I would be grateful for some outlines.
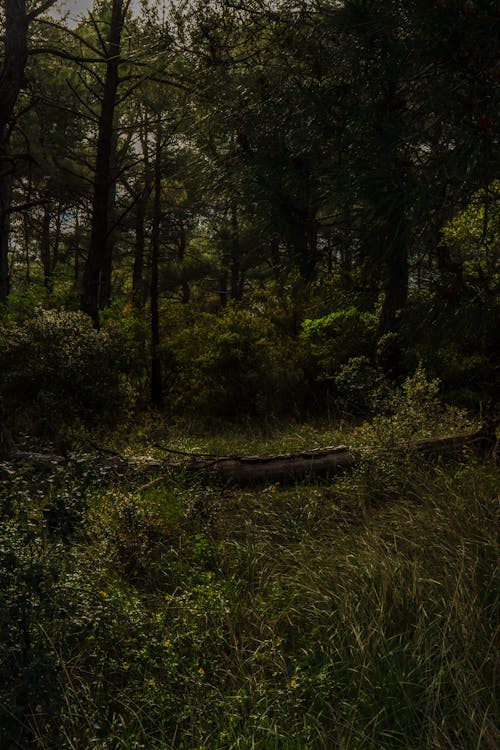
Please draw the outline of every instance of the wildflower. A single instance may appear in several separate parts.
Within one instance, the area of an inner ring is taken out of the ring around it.
[[[148,682],[148,683],[151,687],[155,687],[156,685],[156,680],[154,679],[150,679]]]
[[[124,663],[122,664],[122,668],[124,671],[128,671],[129,669],[129,665],[128,663]]]
[[[166,639],[163,643],[163,647],[166,648],[170,648],[172,644],[171,641],[172,640]]]
[[[202,677],[203,676],[205,675],[205,671],[203,667],[200,667],[198,670],[198,675],[199,673]]]
[[[280,636],[276,639],[276,642],[278,646],[279,646],[283,644],[284,638]]]
[[[296,689],[298,686],[298,682],[296,678],[297,677],[292,677],[290,681],[290,686],[292,689]]]
[[[168,594],[166,594],[164,598],[166,599],[164,600],[168,602],[171,601],[173,599],[172,595]]]
[[[156,613],[156,619],[158,622],[162,622],[161,621],[163,617],[162,613]]]
[[[105,590],[101,590],[99,593],[102,598],[106,598],[108,595],[106,591]]]

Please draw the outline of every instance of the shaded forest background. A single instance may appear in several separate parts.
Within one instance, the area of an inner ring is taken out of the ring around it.
[[[286,418],[322,414],[351,417],[376,411],[390,389],[423,368],[430,379],[439,378],[446,401],[475,409],[494,398],[498,382],[500,188],[498,134],[500,87],[498,2],[419,1],[196,2],[134,7],[126,0],[99,1],[76,23],[54,18],[52,4],[5,0],[1,8],[0,89],[0,395],[11,423],[51,432],[66,423],[99,421],[151,403],[171,414],[230,420]]]

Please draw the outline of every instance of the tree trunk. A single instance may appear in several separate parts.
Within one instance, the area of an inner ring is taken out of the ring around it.
[[[388,228],[385,240],[388,244],[385,266],[385,274],[383,287],[385,295],[381,313],[380,326],[380,335],[398,330],[399,324],[398,318],[399,314],[404,308],[407,302],[408,294],[408,259],[407,238],[403,225],[405,221],[404,214],[405,207],[402,205],[400,214],[388,223]]]
[[[10,287],[9,250],[10,218],[9,212],[11,201],[11,167],[8,155],[8,141],[0,137],[0,247],[0,305],[6,304],[8,298]]]
[[[8,298],[10,283],[9,262],[8,258],[10,222],[9,212],[11,207],[12,175],[13,169],[9,154],[10,125],[18,96],[24,81],[24,74],[28,53],[27,41],[29,20],[26,11],[26,0],[4,0],[4,23],[5,27],[3,68],[0,73],[0,304],[5,304]]]
[[[241,271],[240,267],[241,263],[240,254],[241,256],[240,247],[238,217],[237,205],[234,201],[231,206],[231,299],[238,301],[242,299]]]
[[[222,255],[222,269],[219,278],[219,288],[218,293],[219,299],[219,303],[221,310],[227,306],[228,298],[228,267],[230,263],[230,256],[225,248]]]
[[[58,207],[56,218],[55,234],[53,241],[53,248],[50,272],[49,287],[49,291],[53,291],[54,274],[59,261],[59,257],[61,240],[61,234],[63,215],[64,206],[62,201],[60,201]]]
[[[316,218],[314,214],[307,208],[296,214],[293,241],[293,250],[298,268],[303,279],[308,283],[314,279],[317,269],[318,258]]]
[[[42,228],[40,242],[40,254],[44,275],[44,285],[48,292],[52,291],[52,264],[50,248],[50,231],[51,215],[49,203],[46,203],[43,208]]]
[[[122,476],[124,471],[158,472],[177,470],[181,472],[204,472],[216,480],[238,485],[256,486],[276,483],[289,484],[302,479],[328,477],[355,467],[360,459],[345,446],[337,446],[290,453],[253,456],[213,456],[192,454],[166,449],[175,458],[164,460],[147,456],[124,457],[109,451],[98,449],[100,454],[76,458],[79,468],[118,471]],[[472,454],[494,460],[498,459],[498,442],[494,423],[488,424],[475,432],[398,444],[391,449],[368,449],[375,460],[378,454],[381,461],[386,461],[388,453],[396,459],[413,454],[421,455],[422,459],[433,460],[468,458]],[[59,466],[71,463],[71,459],[55,455],[31,453],[17,449],[8,432],[0,421],[0,458],[9,461],[17,461],[42,471],[57,471]]]
[[[184,264],[187,241],[185,225],[181,219],[178,249],[178,260],[181,265]],[[182,303],[186,305],[189,301],[191,292],[189,282],[185,277],[183,270],[182,279]]]
[[[151,399],[153,406],[160,408],[163,404],[163,389],[162,384],[161,361],[159,354],[160,337],[159,318],[159,306],[158,302],[159,292],[159,263],[161,220],[161,123],[159,118],[157,129],[154,174],[153,221],[151,243],[151,273],[150,296],[151,318]]]
[[[134,254],[134,260],[132,278],[132,293],[133,303],[136,309],[141,309],[144,303],[145,292],[144,281],[144,262],[145,240],[145,231],[146,191],[144,190],[138,200],[136,205],[135,216],[135,231]]]
[[[115,128],[113,134],[110,159],[109,185],[107,193],[108,200],[107,213],[107,222],[108,228],[106,242],[104,246],[100,284],[99,291],[99,309],[103,310],[109,306],[111,300],[112,278],[113,250],[115,239],[115,213],[116,185],[118,172],[117,165],[117,136]]]
[[[106,71],[99,122],[93,189],[92,220],[90,244],[84,272],[81,309],[91,317],[95,327],[99,328],[99,306],[109,302],[111,269],[112,243],[110,228],[112,211],[114,204],[115,182],[116,139],[114,131],[114,124],[119,76],[121,37],[124,20],[128,5],[127,0],[113,0],[110,26],[107,41]],[[101,285],[104,281],[104,287],[101,293]]]

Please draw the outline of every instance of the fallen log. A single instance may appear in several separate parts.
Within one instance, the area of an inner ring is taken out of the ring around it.
[[[218,479],[228,482],[242,485],[284,483],[292,483],[297,480],[309,476],[322,477],[345,470],[354,466],[356,460],[348,447],[338,446],[291,453],[250,456],[220,457],[209,462],[205,460],[205,468],[211,471]]]
[[[404,442],[387,449],[374,447],[352,450],[345,446],[330,447],[293,453],[250,456],[221,457],[202,462],[196,461],[191,465],[195,468],[204,468],[209,470],[220,480],[241,485],[250,485],[280,483],[290,483],[308,477],[321,478],[341,472],[354,467],[366,456],[380,456],[389,454],[396,458],[416,454],[421,455],[427,460],[436,460],[442,458],[458,458],[467,450],[479,455],[492,455],[497,438],[490,428],[482,428],[476,431],[456,435]]]
[[[418,453],[430,459],[435,459],[441,457],[458,457],[463,450],[471,450],[478,455],[486,455],[496,453],[496,434],[489,429],[483,427],[476,431],[471,433],[464,433],[456,435],[411,441],[401,443],[395,446],[393,450],[401,454],[413,453]]]
[[[36,471],[49,472],[71,466],[91,470],[122,474],[132,472],[156,473],[164,471],[205,472],[218,481],[241,485],[261,485],[277,483],[291,483],[307,477],[322,478],[354,467],[365,456],[380,456],[388,454],[398,458],[417,453],[428,460],[458,457],[466,450],[481,455],[496,455],[498,446],[495,431],[489,426],[475,431],[456,435],[404,442],[389,448],[362,448],[354,451],[345,446],[328,447],[296,452],[251,456],[211,456],[200,454],[186,454],[173,450],[163,449],[176,458],[129,457],[102,450],[101,455],[63,456],[36,453],[18,450],[8,432],[3,427],[1,460],[19,466],[27,466]]]

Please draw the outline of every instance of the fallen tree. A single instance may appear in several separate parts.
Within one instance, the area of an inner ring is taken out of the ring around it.
[[[367,455],[380,456],[390,454],[396,458],[416,454],[430,460],[445,458],[459,458],[466,451],[481,455],[497,455],[498,443],[494,426],[486,425],[478,430],[461,434],[400,443],[390,448],[362,448],[353,450],[345,446],[328,447],[288,453],[251,456],[219,456],[203,454],[191,454],[163,448],[168,455],[165,459],[146,456],[127,457],[96,446],[98,453],[66,456],[36,453],[19,450],[5,426],[0,423],[0,460],[11,465],[24,466],[36,471],[52,471],[71,466],[81,467],[86,470],[117,473],[177,471],[192,472],[205,472],[217,480],[240,485],[257,485],[277,483],[290,483],[306,477],[325,477],[352,468]]]
[[[354,466],[356,460],[350,449],[344,446],[336,446],[316,449],[307,451],[256,456],[229,456],[205,459],[206,469],[214,473],[216,477],[228,482],[245,485],[259,484],[288,483],[309,476],[313,477],[326,476],[345,470]]]

